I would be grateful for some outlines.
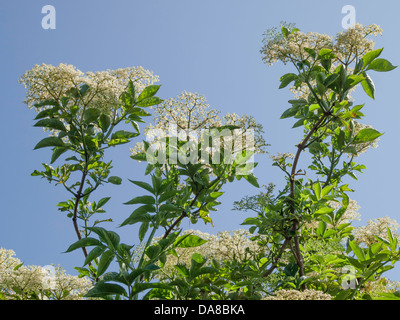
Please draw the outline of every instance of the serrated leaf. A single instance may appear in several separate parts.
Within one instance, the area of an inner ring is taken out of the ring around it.
[[[113,260],[115,256],[115,255],[112,251],[108,250],[101,255],[97,270],[97,276],[99,277],[106,271]]]
[[[357,144],[360,143],[364,143],[372,141],[376,139],[382,135],[380,132],[372,128],[365,128],[361,130],[360,130],[356,136],[355,137],[353,143]]]
[[[34,150],[41,148],[48,147],[60,147],[64,146],[64,142],[61,139],[57,137],[49,137],[42,139],[34,148]]]
[[[288,73],[284,75],[280,78],[281,85],[280,83],[279,89],[281,89],[285,87],[291,83],[293,81],[297,80],[298,78],[298,76],[296,74],[292,73]]]
[[[287,118],[292,117],[297,114],[297,113],[299,109],[298,107],[294,107],[290,108],[284,111],[280,118],[280,119],[284,119]]]
[[[109,231],[101,227],[87,227],[88,230],[95,233],[99,236],[99,239],[105,243],[110,247],[113,248],[117,248],[119,244],[120,238],[118,234],[112,231]]]
[[[99,125],[103,132],[106,132],[109,127],[111,123],[111,122],[110,118],[106,115],[105,114],[101,114],[99,118]]]
[[[109,201],[111,197],[105,197],[100,200],[99,201],[97,205],[97,207],[101,208],[102,207]]]
[[[182,248],[186,248],[197,247],[202,245],[207,242],[207,241],[196,235],[184,235],[177,238],[176,243],[180,243],[178,245],[178,247]]]
[[[296,128],[302,126],[304,123],[305,119],[301,119],[296,122],[295,123],[292,127],[292,128]]]
[[[67,131],[64,125],[60,120],[52,118],[48,118],[46,119],[42,119],[35,123],[34,126],[35,127],[44,127],[56,130],[63,131]]]
[[[89,123],[97,120],[101,113],[102,112],[98,109],[94,108],[88,108],[84,113],[84,120]]]
[[[97,282],[94,287],[88,291],[85,295],[85,297],[92,298],[104,298],[111,295],[120,295],[127,296],[126,290],[121,286],[116,284],[111,283]]]
[[[372,70],[380,72],[387,72],[397,68],[397,66],[393,66],[388,60],[381,58],[377,58],[371,62],[366,70]]]
[[[147,107],[157,105],[164,101],[163,100],[157,97],[150,97],[139,101],[136,104],[136,106],[141,107]]]
[[[357,257],[359,261],[364,261],[365,259],[365,255],[361,247],[354,241],[349,241],[350,248],[351,248],[354,253]]]
[[[100,241],[94,238],[88,237],[84,238],[83,238],[70,245],[66,252],[66,253],[69,252],[73,251],[79,248],[90,246],[97,246],[102,245]]]
[[[148,229],[150,224],[148,223],[150,222],[143,222],[140,227],[139,230],[139,238],[140,242],[142,242]]]
[[[162,85],[149,85],[141,92],[137,100],[138,102],[142,100],[147,98],[152,97],[156,94],[161,86]]]
[[[148,191],[153,194],[154,194],[154,190],[152,186],[145,182],[141,181],[136,181],[128,179],[129,181],[138,186]]]
[[[140,222],[151,222],[152,220],[152,216],[148,213],[151,212],[155,212],[155,210],[154,206],[150,205],[145,205],[138,208],[132,212],[132,213],[126,220],[121,223],[120,227],[124,226],[129,224],[130,225]]]
[[[116,176],[111,176],[108,178],[108,182],[116,185],[120,185],[122,183],[122,179],[120,177]]]
[[[381,49],[378,49],[371,51],[367,53],[362,57],[362,61],[364,62],[364,66],[367,66],[369,64],[380,55],[383,49],[384,48],[379,48]]]
[[[123,204],[129,205],[134,204],[155,204],[155,199],[151,196],[138,196]]]
[[[363,74],[365,78],[366,79],[361,82],[363,89],[367,95],[373,99],[374,99],[375,91],[375,87],[374,83],[367,73],[364,72]]]
[[[55,147],[53,150],[52,156],[51,158],[51,162],[50,162],[51,164],[55,162],[60,156],[68,150],[68,148],[64,147]]]
[[[257,178],[253,175],[244,175],[244,177],[249,183],[258,188],[260,187],[258,183]]]
[[[41,102],[37,103],[34,104],[34,107],[37,108],[45,106],[58,106],[58,107],[60,106],[58,102],[56,100],[48,99],[50,100],[45,100]]]
[[[88,264],[92,261],[100,256],[105,250],[105,249],[106,248],[97,246],[98,247],[93,248],[88,254],[89,255],[85,258],[84,265],[84,266]]]
[[[129,139],[135,137],[139,135],[137,132],[133,132],[122,130],[118,130],[120,131],[117,131],[111,135],[111,139]]]

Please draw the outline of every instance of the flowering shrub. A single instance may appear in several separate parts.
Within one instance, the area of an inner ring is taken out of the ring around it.
[[[27,90],[26,104],[37,111],[35,126],[44,128],[50,134],[36,145],[35,149],[49,147],[53,149],[50,164],[43,163],[44,170],[31,173],[63,186],[71,197],[57,205],[70,219],[78,240],[68,246],[67,253],[81,248],[84,255],[82,266],[77,268],[82,279],[90,279],[90,284],[75,282],[57,269],[57,290],[43,292],[40,267],[25,267],[12,257],[12,253],[4,251],[3,272],[0,276],[3,298],[44,298],[55,299],[80,297],[110,299],[259,299],[267,300],[352,299],[399,299],[398,284],[382,277],[400,258],[396,221],[382,217],[361,227],[353,227],[352,222],[359,219],[359,205],[347,195],[354,190],[343,179],[364,172],[365,166],[355,162],[360,154],[377,147],[380,131],[362,123],[364,104],[356,105],[350,94],[360,86],[369,97],[374,98],[375,86],[370,76],[370,71],[387,72],[395,68],[389,61],[380,57],[383,49],[374,49],[374,42],[367,37],[383,33],[379,25],[364,26],[357,24],[334,37],[313,32],[303,33],[292,25],[284,24],[279,31],[276,27],[266,32],[261,52],[263,61],[270,66],[278,61],[292,65],[294,69],[280,78],[280,89],[293,84],[290,90],[294,95],[289,108],[282,113],[281,119],[295,118],[294,128],[303,127],[303,136],[293,153],[283,152],[271,157],[273,164],[283,172],[285,185],[279,192],[271,182],[259,195],[245,197],[234,203],[234,208],[250,215],[241,223],[249,228],[211,235],[192,230],[182,230],[182,221],[212,223],[213,212],[217,210],[224,185],[243,178],[259,189],[259,183],[252,170],[255,166],[253,154],[266,154],[267,144],[263,137],[263,128],[249,115],[228,114],[221,116],[219,111],[210,107],[204,96],[184,91],[177,98],[161,99],[155,96],[159,90],[158,77],[141,67],[84,73],[71,66],[61,64],[55,67],[44,64],[26,72],[21,79]],[[113,163],[102,160],[109,148],[128,143],[141,134],[137,123],[152,115],[154,121],[146,123],[144,130],[146,137],[130,148],[132,160],[148,162],[144,173],[148,180],[128,180],[144,191],[124,204],[134,206],[133,212],[120,223],[120,228],[138,224],[137,245],[122,243],[118,233],[98,225],[111,219],[93,220],[95,215],[102,212],[110,197],[93,200],[94,191],[106,183],[121,184],[122,178],[110,175]],[[307,168],[299,168],[299,159],[307,151],[311,160]],[[123,122],[133,131],[122,129]],[[117,270],[110,271],[113,261]],[[63,163],[54,168],[54,162]]]

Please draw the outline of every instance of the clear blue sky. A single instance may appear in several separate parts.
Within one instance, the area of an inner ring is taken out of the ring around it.
[[[247,113],[254,116],[264,127],[270,153],[293,152],[301,134],[301,129],[291,129],[291,121],[279,120],[280,115],[288,107],[287,100],[292,97],[287,90],[278,90],[278,78],[291,69],[280,64],[270,67],[263,64],[259,53],[263,31],[284,21],[293,22],[302,30],[334,34],[341,31],[342,7],[348,4],[355,6],[357,22],[364,24],[376,23],[382,26],[385,34],[377,39],[377,47],[385,47],[384,56],[396,65],[400,64],[398,23],[399,3],[395,1],[261,1],[213,0],[191,1],[187,0],[95,1],[10,0],[2,2],[0,14],[0,65],[1,119],[0,131],[1,153],[0,164],[1,198],[0,247],[14,250],[19,258],[28,265],[61,264],[70,274],[76,274],[73,266],[82,266],[82,251],[66,254],[62,253],[76,237],[70,220],[57,210],[56,204],[67,196],[65,190],[30,175],[33,170],[41,168],[41,162],[50,162],[50,149],[33,151],[33,147],[45,135],[41,130],[32,126],[35,113],[23,104],[24,88],[17,82],[21,75],[35,64],[72,64],[83,71],[95,71],[141,65],[159,75],[162,86],[158,95],[163,98],[174,97],[184,90],[196,92],[205,95],[212,106],[225,112]],[[397,168],[400,149],[398,91],[399,68],[388,74],[372,74],[377,90],[375,102],[362,93],[355,96],[359,103],[366,103],[366,122],[385,134],[379,142],[380,147],[359,158],[369,169],[350,185],[357,191],[352,196],[361,207],[362,224],[371,219],[387,215],[400,221],[398,201],[400,172]],[[110,229],[122,222],[132,212],[132,207],[121,204],[137,195],[140,191],[125,179],[137,179],[142,176],[144,168],[129,158],[129,146],[122,145],[108,159],[114,159],[114,174],[125,178],[121,186],[107,186],[98,193],[98,197],[110,195],[113,199],[107,204],[105,218],[112,216],[115,222]],[[233,201],[257,193],[256,189],[246,182],[239,181],[226,187],[222,205],[214,216],[215,228],[205,227],[200,223],[192,227],[211,232],[236,229],[248,215],[231,210]],[[260,163],[255,172],[262,184],[281,182],[283,177],[279,169],[272,167],[270,159],[266,156],[257,158]],[[52,4],[56,9],[56,30],[45,30],[41,28],[42,6]],[[137,228],[129,226],[119,229],[126,243],[137,243]],[[393,279],[400,280],[399,266],[390,273]]]

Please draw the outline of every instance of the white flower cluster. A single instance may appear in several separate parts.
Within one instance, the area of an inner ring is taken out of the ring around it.
[[[25,102],[30,109],[36,103],[47,100],[54,100],[58,101],[72,88],[79,90],[80,86],[87,84],[90,88],[88,93],[78,98],[78,101],[70,102],[80,106],[84,106],[88,108],[98,108],[107,114],[122,104],[119,100],[121,94],[127,87],[129,81],[132,80],[135,86],[137,95],[147,86],[159,80],[158,76],[140,66],[138,67],[122,68],[115,70],[110,70],[84,73],[72,65],[68,65],[62,63],[57,66],[44,64],[36,65],[30,70],[26,71],[19,81],[27,89]],[[44,108],[38,108],[37,111],[41,111]]]
[[[295,32],[288,34],[286,38],[275,28],[266,31],[263,41],[264,44],[261,50],[263,60],[266,64],[271,65],[279,61],[286,63],[290,61],[300,62],[310,57],[310,53],[304,49],[311,49],[318,53],[322,48],[331,49],[337,58],[337,62],[348,63],[352,62],[356,57],[360,57],[373,49],[374,45],[373,40],[366,38],[371,35],[376,36],[382,34],[382,29],[377,25],[364,26],[358,23],[353,26],[339,33],[334,37],[324,34],[313,32],[302,32],[292,26],[288,29]]]
[[[358,23],[353,26],[339,33],[334,37],[324,34],[312,32],[302,32],[292,26],[285,25],[291,33],[285,37],[275,28],[268,30],[265,34],[263,41],[263,46],[260,51],[262,55],[262,59],[266,64],[271,65],[280,61],[285,64],[289,62],[300,63],[305,60],[310,60],[311,56],[310,49],[318,54],[321,49],[330,49],[335,56],[330,67],[330,72],[333,72],[339,64],[343,64],[349,74],[353,69],[354,63],[360,60],[362,56],[373,49],[375,44],[368,36],[377,36],[383,33],[379,25],[374,24],[365,26]],[[290,88],[296,99],[307,98],[310,92],[309,86],[303,83],[299,86]],[[348,97],[351,101],[350,93],[354,91],[357,85],[349,91]],[[314,79],[310,84],[314,87],[316,83]]]
[[[66,274],[65,270],[58,266],[52,267],[54,274],[49,275],[48,269],[40,266],[25,266],[19,259],[15,257],[15,251],[0,248],[0,299],[29,299],[33,293],[38,299],[65,300],[81,300],[84,294],[93,286],[89,278],[73,276]]]
[[[169,254],[166,264],[160,271],[159,275],[161,278],[163,274],[169,276],[176,273],[175,264],[183,264],[190,268],[191,258],[194,253],[197,253],[210,260],[214,259],[221,263],[225,261],[231,261],[235,259],[238,261],[242,261],[247,258],[249,259],[258,254],[265,252],[266,248],[259,245],[257,241],[253,241],[250,239],[252,235],[249,231],[242,229],[230,231],[226,231],[220,232],[216,234],[212,234],[201,232],[197,230],[187,230],[182,234],[194,234],[207,241],[207,242],[198,247],[188,248],[176,248],[177,257]]]
[[[303,291],[292,289],[290,290],[282,289],[275,292],[274,291],[274,295],[263,298],[262,300],[332,300],[332,296],[323,292],[318,290],[306,289]]]
[[[273,161],[277,162],[283,159],[283,160],[290,159],[294,159],[294,154],[290,153],[284,153],[278,152],[278,154],[276,156],[272,155],[270,157]]]
[[[356,242],[364,244],[368,246],[378,241],[375,236],[381,237],[383,239],[388,240],[388,235],[387,228],[389,228],[393,236],[398,238],[399,234],[398,230],[400,226],[397,221],[387,216],[383,217],[377,218],[368,221],[366,226],[362,226],[354,228],[352,232],[354,236]]]
[[[228,113],[221,117],[219,111],[210,107],[205,97],[197,93],[193,93],[184,91],[176,98],[165,99],[161,104],[154,107],[154,118],[151,124],[147,126],[144,130],[146,134],[146,139],[152,146],[154,150],[159,150],[166,147],[163,138],[175,138],[187,143],[179,150],[185,153],[189,150],[196,156],[194,162],[205,160],[197,158],[197,152],[200,146],[202,151],[210,155],[216,150],[223,146],[227,149],[229,148],[233,157],[242,150],[251,151],[255,153],[266,153],[265,149],[267,145],[262,135],[264,130],[261,125],[257,123],[253,117],[247,115],[239,116],[234,113]],[[131,150],[132,155],[144,152],[144,142],[139,142]],[[219,133],[215,127],[228,126],[236,126],[233,130],[227,129],[223,132]],[[207,136],[213,137],[212,143],[205,147],[204,144],[208,141]],[[159,151],[159,155],[166,153]]]
[[[359,221],[361,220],[361,216],[359,212],[360,207],[361,208],[355,200],[350,199],[347,207],[345,211],[341,217],[338,222],[338,224],[346,223],[350,223],[354,221]],[[329,205],[337,211],[341,206],[339,202],[333,201],[328,201]]]

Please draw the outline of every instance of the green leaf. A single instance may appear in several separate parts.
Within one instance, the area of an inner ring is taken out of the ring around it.
[[[378,49],[371,51],[367,53],[362,57],[362,61],[364,62],[364,66],[366,66],[368,65],[375,59],[380,55],[383,49],[384,48],[379,48],[381,49]]]
[[[108,178],[108,182],[116,185],[120,185],[122,183],[122,179],[120,177],[116,176],[111,176]]]
[[[100,208],[104,206],[110,199],[112,197],[105,197],[100,200],[99,201],[97,204],[97,207]]]
[[[39,112],[35,118],[35,120],[36,120],[48,117],[53,117],[60,109],[60,107],[59,106],[55,106],[55,107],[43,110],[40,112]]]
[[[73,251],[79,248],[90,246],[97,246],[102,245],[100,241],[94,238],[88,237],[84,238],[83,238],[70,245],[66,252],[66,253],[69,252]]]
[[[87,229],[95,233],[99,236],[99,239],[105,243],[111,248],[117,248],[119,244],[120,238],[118,234],[112,231],[108,231],[105,229],[101,227],[87,227]]]
[[[115,256],[115,255],[112,251],[108,250],[101,255],[100,260],[98,266],[97,272],[97,276],[99,277],[106,271],[113,260]]]
[[[351,248],[354,253],[357,257],[359,261],[365,261],[365,257],[363,249],[354,241],[349,241],[350,248]]]
[[[335,57],[335,55],[333,54],[331,49],[322,48],[319,52],[318,57],[318,59],[331,59]]]
[[[280,78],[281,85],[280,83],[279,89],[283,88],[290,84],[293,80],[294,81],[298,79],[298,76],[296,74],[292,73],[288,73],[284,75]]]
[[[147,160],[147,156],[145,152],[141,153],[138,153],[134,155],[130,156],[133,159],[139,161],[145,161]]]
[[[174,265],[174,268],[177,269],[178,272],[184,277],[189,277],[190,273],[189,274],[189,269],[183,264],[177,264],[179,265]]]
[[[362,81],[361,84],[366,94],[372,98],[373,100],[374,98],[375,90],[375,86],[372,80],[366,72],[363,72],[363,74],[365,78],[366,79]]]
[[[153,97],[157,92],[161,86],[162,85],[149,85],[141,92],[137,100],[138,102],[144,99],[151,97]]]
[[[160,104],[163,100],[157,97],[150,97],[139,101],[136,105],[139,107],[147,107]]]
[[[321,192],[321,198],[324,198],[325,196],[326,195],[331,191],[334,186],[333,185],[329,185],[325,187],[324,187]]]
[[[106,115],[105,114],[101,114],[99,118],[99,125],[103,132],[106,132],[109,127],[111,123],[111,122],[110,118]]]
[[[294,277],[297,273],[299,269],[298,265],[297,264],[293,262],[289,262],[285,267],[284,269],[284,273],[288,276]]]
[[[138,133],[122,130],[118,130],[120,131],[117,131],[111,135],[111,139],[129,139],[133,137],[135,137],[139,135]]]
[[[35,127],[44,127],[56,130],[58,130],[66,132],[67,130],[64,125],[60,120],[52,118],[48,118],[46,119],[42,119],[35,123],[34,126]]]
[[[177,238],[176,243],[180,243],[178,245],[178,247],[182,248],[186,248],[197,247],[202,245],[207,242],[207,241],[196,235],[184,235]]]
[[[140,227],[139,230],[139,238],[140,242],[142,242],[149,227],[149,222],[143,222]]]
[[[152,186],[145,182],[139,181],[135,181],[128,179],[129,181],[138,186],[148,191],[153,194],[154,194],[154,190]]]
[[[161,205],[159,210],[161,211],[174,212],[180,212],[183,210],[180,207],[174,204],[170,203],[166,203],[166,204]]]
[[[106,248],[97,246],[98,247],[93,248],[88,254],[89,255],[85,258],[84,265],[84,266],[88,264],[92,261],[100,256],[105,250],[105,249]]]
[[[130,95],[134,98],[135,96],[135,87],[132,80],[130,80],[128,84],[128,91]]]
[[[124,226],[129,224],[130,225],[140,222],[151,222],[152,220],[152,216],[147,212],[155,212],[155,210],[154,206],[148,204],[140,207],[133,211],[131,215],[124,221],[121,223],[120,227]]]
[[[253,175],[244,175],[244,177],[249,183],[258,188],[260,187],[258,183],[257,178]]]
[[[315,50],[314,50],[310,48],[304,48],[305,51],[314,59],[316,58],[316,54]]]
[[[383,135],[383,134],[374,129],[370,128],[365,128],[361,130],[360,130],[356,136],[355,137],[353,143],[359,144],[357,143],[364,143],[372,141]]]
[[[282,26],[281,27],[281,31],[285,39],[286,38],[287,38],[290,33],[289,31],[286,27]]]
[[[123,204],[129,205],[132,204],[139,204],[137,203],[144,204],[155,204],[155,199],[151,196],[138,196],[129,201]]]
[[[292,117],[297,114],[297,113],[299,109],[298,107],[293,107],[291,108],[290,108],[283,112],[283,113],[280,118],[280,119],[284,119],[287,118]]]
[[[321,186],[319,182],[315,182],[317,183],[313,183],[312,187],[318,200],[321,198]]]
[[[64,146],[64,143],[60,138],[56,137],[49,137],[42,139],[34,148],[34,150],[45,147],[52,147],[52,146],[56,147],[60,147]]]
[[[339,74],[337,73],[333,73],[326,77],[323,84],[324,84],[324,86],[328,87],[334,83],[339,78]]]
[[[88,123],[92,122],[97,120],[101,113],[102,112],[98,109],[94,108],[89,108],[85,111],[84,116],[84,120]]]
[[[327,223],[324,221],[320,221],[318,225],[318,227],[316,231],[318,236],[323,236],[327,228]]]
[[[167,191],[161,194],[158,200],[159,203],[161,203],[173,197],[177,194],[178,191],[176,190],[169,190],[171,191]]]
[[[304,123],[305,119],[304,118],[299,120],[292,126],[292,128],[296,128],[302,126]]]
[[[45,100],[41,102],[37,103],[34,104],[34,107],[37,108],[45,106],[53,106],[60,107],[59,103],[55,100],[49,99],[50,100]]]
[[[355,86],[361,82],[365,80],[365,76],[363,75],[349,75],[347,78],[343,89],[346,90],[347,90]]]
[[[92,298],[104,298],[110,295],[120,295],[127,296],[126,290],[121,286],[116,284],[100,282],[97,282],[95,286],[86,293],[85,297]]]
[[[371,62],[366,70],[372,70],[380,72],[387,72],[392,70],[396,68],[398,66],[393,66],[388,60],[380,58],[377,58]]]
[[[55,162],[60,156],[68,150],[68,148],[64,147],[55,147],[53,150],[52,156],[51,158],[51,162],[50,162],[51,164]]]

